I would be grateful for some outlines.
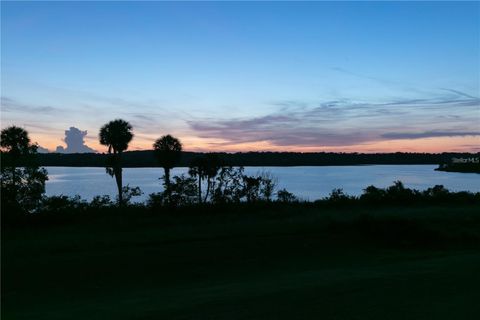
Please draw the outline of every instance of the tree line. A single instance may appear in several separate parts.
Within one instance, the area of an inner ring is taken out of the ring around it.
[[[322,152],[307,153],[293,152],[238,152],[234,153],[212,152],[231,166],[315,166],[368,165],[395,165],[418,164],[431,164],[436,165],[450,162],[453,157],[466,158],[480,155],[469,153],[407,153],[403,152],[389,153],[344,153]],[[65,154],[61,153],[38,154],[38,162],[42,166],[103,167],[108,154],[94,153]],[[127,151],[122,154],[123,167],[160,167],[153,150],[143,150],[141,151]],[[178,167],[188,167],[194,159],[205,155],[208,153],[196,152],[190,152],[181,150],[181,157],[178,162]]]

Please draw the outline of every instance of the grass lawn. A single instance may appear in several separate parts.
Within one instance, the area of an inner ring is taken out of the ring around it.
[[[2,319],[264,319],[480,319],[480,210],[471,204],[459,207],[325,208],[292,205],[280,210],[276,207],[244,212],[240,210],[222,215],[180,215],[156,214],[107,216],[54,225],[4,227],[2,231]]]

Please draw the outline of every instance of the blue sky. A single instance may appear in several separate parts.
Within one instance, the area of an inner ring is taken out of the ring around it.
[[[25,126],[35,141],[52,150],[57,145],[63,145],[64,131],[72,126],[87,131],[86,144],[100,151],[97,141],[98,128],[110,119],[123,118],[134,124],[136,136],[131,149],[148,149],[156,137],[168,133],[180,136],[188,150],[291,150],[308,151],[335,150],[375,152],[397,150],[416,151],[455,150],[478,151],[480,126],[480,11],[479,2],[260,2],[176,2],[2,2],[1,24],[2,128],[12,124]]]

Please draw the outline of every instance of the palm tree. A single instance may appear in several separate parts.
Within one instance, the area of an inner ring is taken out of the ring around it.
[[[201,204],[202,202],[202,181],[206,176],[205,170],[204,169],[205,165],[204,161],[205,162],[203,157],[199,157],[195,158],[191,161],[190,166],[188,173],[193,177],[198,177],[198,203]]]
[[[196,158],[192,161],[190,165],[189,174],[194,177],[198,177],[198,203],[206,202],[208,198],[213,182],[213,178],[215,178],[219,171],[222,166],[222,161],[217,155],[213,154],[207,154],[203,156]],[[205,196],[202,202],[202,190],[201,188],[203,179],[207,179],[207,188]]]
[[[153,146],[155,154],[160,166],[164,168],[165,176],[165,183],[168,191],[170,184],[170,171],[178,162],[181,156],[182,146],[181,142],[176,138],[170,135],[165,135],[156,140]]]
[[[30,140],[28,136],[28,132],[24,129],[16,126],[12,126],[2,130],[1,133],[0,145],[3,150],[13,156],[17,157],[27,152],[30,144]]]
[[[106,169],[108,174],[115,177],[118,190],[118,200],[119,204],[123,204],[122,183],[122,175],[121,156],[122,152],[128,149],[128,143],[133,139],[132,127],[130,123],[121,119],[118,119],[111,121],[101,127],[99,134],[99,143],[108,147],[108,152],[110,156]]]

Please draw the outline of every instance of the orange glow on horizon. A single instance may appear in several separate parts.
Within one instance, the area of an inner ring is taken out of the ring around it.
[[[272,144],[268,141],[264,141],[236,144],[229,144],[221,139],[205,139],[193,136],[186,136],[184,137],[179,137],[183,144],[185,151],[200,152],[244,152],[257,151],[288,152],[339,152],[380,153],[405,152],[437,153],[446,152],[469,152],[473,153],[480,152],[480,138],[476,136],[427,138],[417,139],[408,139],[373,141],[361,144],[346,146],[277,146]],[[54,151],[58,145],[64,145],[66,144],[45,134],[31,134],[32,141],[38,142],[40,146],[49,149],[50,153]],[[145,150],[151,150],[154,139],[149,139],[143,135],[141,139],[134,139],[130,145],[128,151]],[[106,152],[107,148],[99,144],[97,140],[88,139],[86,144],[101,153]]]

